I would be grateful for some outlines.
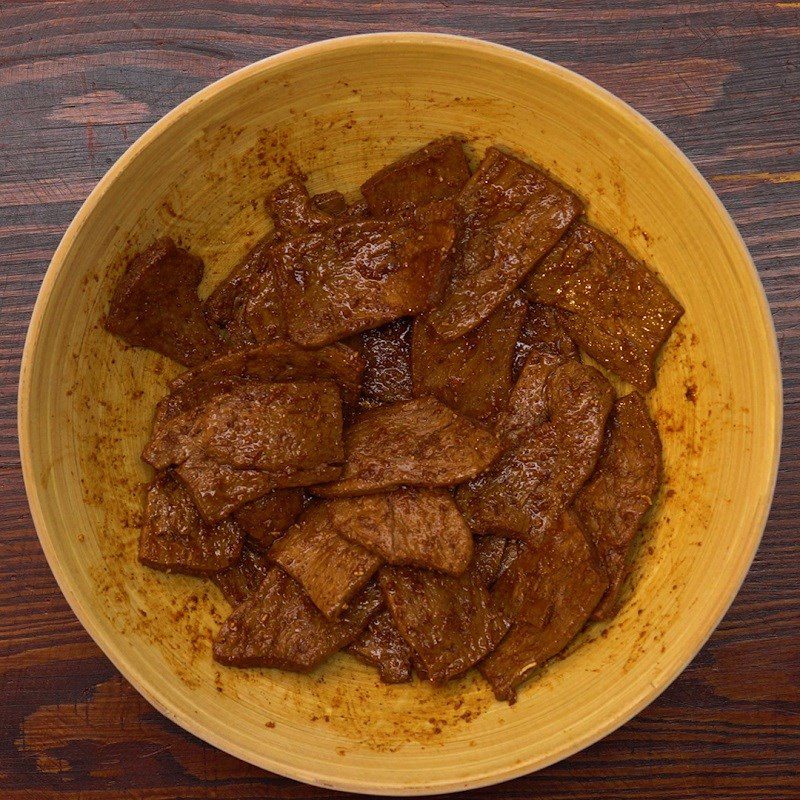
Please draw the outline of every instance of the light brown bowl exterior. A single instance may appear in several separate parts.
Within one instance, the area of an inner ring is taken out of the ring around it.
[[[771,501],[779,451],[781,412],[780,375],[774,331],[763,292],[745,246],[720,202],[690,163],[662,134],[622,102],[576,74],[531,56],[480,41],[429,34],[381,34],[327,41],[286,52],[241,70],[196,94],[151,128],[112,168],[82,207],[53,257],[36,305],[25,348],[20,389],[19,428],[25,482],[39,538],[59,585],[84,626],[123,674],[156,708],[193,734],[247,761],[308,783],[371,794],[427,794],[491,784],[538,769],[581,749],[619,726],[657,696],[680,672],[713,631],[738,590],[758,545]],[[654,266],[687,310],[667,348],[649,402],[665,445],[665,483],[648,521],[622,612],[612,623],[590,627],[566,657],[549,665],[523,689],[515,707],[496,702],[474,673],[447,687],[381,685],[371,670],[341,655],[310,676],[224,668],[211,661],[210,639],[228,609],[215,587],[198,580],[148,571],[135,560],[142,485],[149,473],[139,459],[155,403],[178,368],[154,354],[126,348],[101,329],[101,319],[125,256],[166,232],[206,259],[206,292],[268,227],[260,201],[295,167],[306,173],[312,192],[342,187],[352,193],[373,170],[426,141],[449,132],[465,133],[477,153],[494,141],[526,154],[580,192],[589,203],[589,217]]]

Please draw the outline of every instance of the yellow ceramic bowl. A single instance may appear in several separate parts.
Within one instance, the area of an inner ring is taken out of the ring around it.
[[[732,600],[759,544],[773,489],[780,438],[781,396],[776,342],[767,303],[745,246],[720,202],[686,158],[659,132],[628,106],[578,75],[529,55],[479,41],[429,34],[380,34],[321,42],[281,54],[236,72],[195,95],[152,127],[109,171],[80,210],[56,252],[36,304],[25,350],[20,390],[20,440],[26,487],[42,546],[59,585],[86,629],[130,682],[161,712],[197,736],[253,764],[309,783],[374,794],[434,793],[490,784],[538,769],[581,749],[622,724],[659,694],[703,645]],[[610,231],[660,273],[687,310],[665,352],[650,403],[665,445],[665,486],[647,525],[621,613],[611,624],[591,627],[571,649],[528,683],[513,708],[496,701],[474,673],[442,689],[420,684],[383,687],[372,671],[341,654],[310,676],[222,668],[211,660],[209,640],[228,609],[215,587],[194,579],[149,572],[135,560],[142,485],[149,473],[139,459],[155,403],[178,368],[153,353],[123,348],[100,324],[124,257],[164,233],[175,237],[206,260],[206,292],[268,227],[261,202],[266,192],[298,167],[314,192],[340,187],[353,195],[366,175],[403,153],[450,131],[465,134],[478,154],[490,143],[500,143],[528,155],[585,196],[591,221]]]

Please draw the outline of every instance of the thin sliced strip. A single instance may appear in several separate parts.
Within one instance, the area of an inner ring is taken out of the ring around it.
[[[617,400],[610,423],[603,452],[595,473],[576,496],[574,510],[595,547],[609,579],[609,588],[593,615],[598,619],[608,619],[616,612],[620,589],[627,573],[629,557],[633,541],[645,515],[651,506],[659,486],[661,471],[661,444],[657,428],[648,414],[646,403],[640,394],[634,392]]]
[[[384,567],[379,574],[380,587],[398,630],[414,652],[415,663],[419,663],[427,679],[435,683],[442,682],[462,674],[492,651],[508,630],[509,622],[493,605],[480,573],[472,568],[458,578],[406,567]]]
[[[545,386],[545,417],[516,414],[513,395],[510,413],[514,423],[503,425],[503,440],[508,447],[488,470],[456,491],[456,500],[474,532],[522,538],[540,536],[560,515],[593,471],[602,447],[606,421],[613,403],[613,388],[596,369],[575,361],[569,361],[553,370]],[[537,408],[526,396],[523,408]],[[525,370],[519,380],[524,382]]]
[[[354,641],[383,604],[381,593],[373,583],[365,587],[337,620],[329,620],[319,611],[296,581],[278,567],[273,567],[253,594],[236,608],[220,629],[213,644],[214,659],[225,665],[241,667],[269,667],[300,672],[308,672],[339,650]]]
[[[245,546],[238,561],[227,568],[213,575],[212,579],[231,606],[236,607],[256,591],[271,568],[270,563],[265,556]]]
[[[470,172],[462,142],[455,137],[450,136],[436,140],[384,167],[362,185],[361,190],[371,213],[377,217],[392,217],[410,206],[422,205],[433,201],[446,199],[457,195],[469,178]]]
[[[381,682],[388,684],[404,683],[411,680],[412,666],[412,651],[395,626],[392,616],[387,610],[377,615],[354,642],[347,647],[347,652],[354,656],[359,660],[377,669]]]
[[[517,687],[528,675],[566,647],[584,626],[605,591],[607,583],[603,570],[590,544],[575,517],[568,511],[538,546],[525,545],[512,566],[498,580],[493,591],[493,599],[512,621],[511,629],[495,650],[482,661],[479,669],[491,686],[497,699],[514,703]]]
[[[234,513],[234,519],[246,534],[250,545],[254,548],[264,552],[295,522],[301,511],[304,503],[304,493],[302,489],[278,489],[242,507]]]
[[[583,350],[622,378],[644,392],[655,386],[655,358],[683,313],[683,309],[657,275],[633,257],[612,237],[589,225],[577,224],[542,263],[526,284],[525,291],[535,300],[562,308],[567,313],[564,318],[567,329]]]
[[[412,219],[385,221],[343,222],[324,230],[287,240],[273,249],[271,256],[280,273],[289,337],[302,347],[319,347],[401,317],[418,314],[430,306],[439,288],[444,259],[452,244],[454,236],[452,203],[441,203],[437,214],[425,210],[425,219],[418,224]]]
[[[189,495],[170,471],[157,475],[148,488],[145,508],[144,523],[140,534],[138,556],[143,564],[159,570],[205,576],[215,574],[237,562],[242,551],[244,533],[233,521],[225,521],[210,526],[202,520]]]
[[[454,486],[483,472],[499,455],[501,447],[494,435],[431,397],[424,397],[374,409],[362,415],[345,433],[345,465],[340,479],[330,485],[314,487],[314,493],[327,497],[349,496],[379,492],[404,486]]]
[[[431,394],[455,410],[477,420],[489,421],[507,405],[512,381],[512,364],[516,344],[526,312],[527,301],[520,297],[509,297],[497,310],[475,329],[456,339],[441,339],[423,316],[415,320],[413,332],[412,363],[414,396]]]
[[[327,227],[333,223],[333,217],[320,209],[312,200],[303,182],[294,176],[278,186],[268,195],[265,205],[268,214],[272,217],[277,235],[281,239],[300,235]]]
[[[308,595],[320,611],[328,618],[337,618],[353,597],[370,579],[382,562],[381,558],[360,545],[341,536],[331,521],[331,516],[325,502],[309,506],[300,519],[269,551],[269,559],[278,564],[302,585]]]
[[[149,348],[185,365],[194,365],[221,353],[224,348],[221,338],[205,319],[197,291],[204,269],[202,260],[176,245],[172,239],[166,237],[160,239],[129,261],[115,288],[105,322],[105,329],[134,346]]]
[[[332,530],[349,540],[357,543],[377,554],[388,563],[398,565],[412,565],[457,575],[465,571],[472,557],[472,537],[471,532],[449,492],[439,489],[401,489],[390,493],[329,500],[324,504]]]
[[[464,335],[481,323],[518,287],[528,274],[558,241],[583,208],[581,201],[571,192],[531,165],[490,146],[478,168],[457,199],[464,218],[455,247],[455,266],[449,287],[443,299],[430,313],[429,322],[441,338],[454,339]]]
[[[358,349],[365,362],[359,405],[360,411],[412,398],[411,350],[412,344],[412,320],[403,318],[374,329],[366,331],[355,338],[354,346]]]

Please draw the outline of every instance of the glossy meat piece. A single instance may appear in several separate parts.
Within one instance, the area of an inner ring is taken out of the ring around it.
[[[360,189],[372,214],[377,217],[392,217],[409,206],[416,206],[453,197],[458,194],[471,175],[461,140],[454,137],[445,137],[434,141],[414,152],[405,156],[383,168],[364,183]]]
[[[523,538],[538,536],[555,522],[593,471],[601,450],[606,422],[613,402],[613,388],[597,370],[575,361],[570,361],[553,370],[545,386],[545,417],[517,418],[513,429],[503,428],[503,440],[508,448],[487,471],[456,491],[456,499],[473,531]],[[509,414],[515,414],[515,398],[513,394]]]
[[[268,343],[286,338],[286,324],[279,277],[271,261],[267,259],[263,269],[249,281],[243,294],[242,304],[236,318],[238,325],[245,331],[239,334],[240,341],[250,341],[254,343]]]
[[[193,365],[212,357],[222,351],[223,344],[217,332],[206,322],[196,290],[203,276],[203,261],[176,245],[171,238],[161,238],[131,260],[116,285],[105,321],[105,328],[131,345],[152,349],[184,365]]]
[[[311,197],[311,202],[316,210],[332,217],[337,217],[345,213],[348,207],[345,199],[341,192],[337,190],[333,190],[328,192],[316,194]]]
[[[235,607],[256,591],[271,568],[270,564],[265,556],[245,546],[238,561],[229,567],[213,575],[212,579],[231,606]]]
[[[519,375],[526,361],[531,358],[546,367],[554,367],[570,359],[578,358],[578,350],[563,324],[564,312],[552,307],[530,301],[515,349],[513,371],[515,378]]]
[[[582,203],[574,194],[528,163],[490,147],[481,163],[459,196],[458,202],[464,218],[455,247],[455,269],[445,297],[430,313],[429,322],[442,338],[456,338],[464,335],[481,323],[517,288],[527,275],[558,241],[569,226],[582,210]]]
[[[359,351],[365,360],[359,408],[363,410],[412,398],[411,357],[411,319],[399,319],[377,328],[363,332],[358,338]]]
[[[278,489],[240,508],[234,515],[234,519],[247,535],[249,544],[256,549],[265,552],[295,521],[303,508],[304,494],[302,489]]]
[[[472,557],[472,534],[448,491],[433,489],[401,489],[387,494],[370,495],[332,500],[324,503],[331,529],[351,541],[356,542],[382,557],[388,563],[398,565],[412,565],[457,575],[465,571]]]
[[[473,568],[482,584],[488,589],[492,586],[499,575],[503,562],[507,545],[512,545],[510,541],[503,537],[490,535],[484,535],[476,538],[474,549],[474,563]]]
[[[176,469],[176,473],[188,490],[194,502],[204,519],[210,522],[222,520],[238,509],[276,489],[306,486],[331,481],[341,474],[341,466],[322,464],[316,467],[278,472],[271,472],[254,469],[239,469],[213,460],[202,454],[193,455]]]
[[[511,388],[512,376],[512,362],[516,344],[528,303],[524,299],[512,297],[508,299],[478,327],[461,337],[449,340],[440,338],[423,316],[415,320],[413,332],[412,365],[414,396],[432,394],[452,408],[468,416],[483,421],[489,421],[506,406]]]
[[[499,578],[493,592],[493,599],[512,620],[511,629],[494,651],[484,659],[479,668],[490,684],[498,700],[515,701],[516,687],[535,669],[560,652],[580,632],[605,591],[607,584],[602,568],[576,519],[568,511],[538,546],[525,545],[513,566]]]
[[[424,397],[377,408],[363,414],[345,432],[345,462],[341,478],[334,483],[314,488],[314,493],[327,497],[348,496],[378,492],[403,486],[453,486],[474,477],[486,469],[499,455],[501,446],[493,434],[451,410],[434,398]]]
[[[582,349],[625,380],[644,391],[655,386],[655,358],[684,310],[656,275],[634,258],[612,237],[587,224],[577,224],[528,280],[525,290],[533,298],[569,311],[564,318],[567,329]]]
[[[472,568],[458,578],[406,567],[384,567],[379,574],[380,587],[398,630],[412,649],[427,679],[435,683],[442,682],[462,674],[493,650],[508,629],[510,623],[494,606],[479,574]]]
[[[331,525],[331,516],[324,502],[311,506],[304,512],[300,519],[269,551],[269,559],[278,564],[298,581],[320,611],[328,618],[338,617],[354,595],[368,582],[382,562],[380,558],[360,545],[345,538],[338,533],[336,525]]]
[[[202,454],[211,459],[238,469],[254,468],[276,472],[314,467],[324,463],[339,463],[343,460],[341,403],[338,388],[331,381],[296,382],[254,382],[233,387],[230,391],[219,394],[196,409],[191,409],[164,424],[160,437],[153,437],[144,452],[144,457],[156,468],[180,464],[192,455]]]
[[[609,580],[609,589],[593,615],[599,619],[609,618],[615,613],[620,589],[626,575],[631,545],[645,514],[651,506],[659,486],[661,469],[661,444],[656,426],[648,414],[647,407],[641,395],[635,392],[616,401],[604,447],[596,472],[578,494],[574,504],[574,510],[595,547]]]
[[[303,182],[296,178],[291,178],[274,189],[268,196],[266,202],[267,213],[272,217],[277,236],[282,239],[300,235],[327,227],[332,223],[333,219],[331,215],[321,210],[313,202]]]
[[[388,221],[344,222],[319,232],[287,240],[273,250],[274,262],[281,276],[289,337],[303,347],[318,347],[398,318],[422,312],[429,306],[439,287],[439,279],[445,257],[453,241],[452,204],[441,204],[437,220],[427,210],[425,223]]]
[[[377,615],[353,643],[347,647],[347,651],[361,661],[376,668],[383,683],[393,684],[411,681],[412,657],[411,649],[399,633],[389,612],[385,611]]]
[[[344,405],[353,408],[358,398],[364,362],[360,355],[352,348],[339,344],[311,351],[303,349],[289,342],[275,342],[223,356],[178,376],[170,385],[170,393],[159,401],[156,408],[153,439],[157,437],[166,422],[191,409],[195,409],[214,397],[245,383],[312,380],[331,380],[339,387]]]
[[[212,575],[237,562],[240,556],[244,539],[243,531],[232,521],[224,521],[215,525],[209,525],[204,523],[187,492],[170,472],[158,474],[148,488],[143,525],[139,542],[139,560],[150,567],[170,572],[179,572],[196,575]]]
[[[243,304],[250,282],[266,268],[266,253],[274,241],[274,234],[271,230],[253,246],[239,263],[215,288],[204,302],[203,309],[206,319],[212,323],[227,329],[235,320]]]
[[[354,600],[346,611],[337,620],[329,620],[316,608],[297,582],[278,567],[273,567],[259,587],[247,600],[236,608],[220,629],[213,644],[214,659],[223,664],[241,667],[270,667],[301,672],[309,671],[356,638],[382,605],[381,593],[374,584],[367,586]]]

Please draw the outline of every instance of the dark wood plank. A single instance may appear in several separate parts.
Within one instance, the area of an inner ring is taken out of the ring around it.
[[[585,800],[599,796],[643,800],[694,797],[755,800],[800,798],[800,603],[800,540],[796,537],[800,467],[800,2],[668,2],[664,0],[554,0],[536,5],[525,0],[446,2],[427,0],[272,2],[249,0],[82,2],[9,2],[0,4],[0,529],[0,784],[3,798],[153,798],[319,798],[333,795],[263,773],[194,739],[157,714],[123,681],[81,628],[58,591],[36,540],[23,493],[16,438],[16,384],[24,335],[38,286],[58,240],[87,193],[110,165],[150,123],[210,81],[267,54],[320,38],[379,30],[431,30],[476,35],[556,60],[601,83],[649,116],[693,159],[726,203],[752,251],[773,310],[783,361],[786,410],[784,444],[777,494],[763,543],[738,599],[707,646],[663,696],[623,728],[587,750],[540,773],[469,796]]]

